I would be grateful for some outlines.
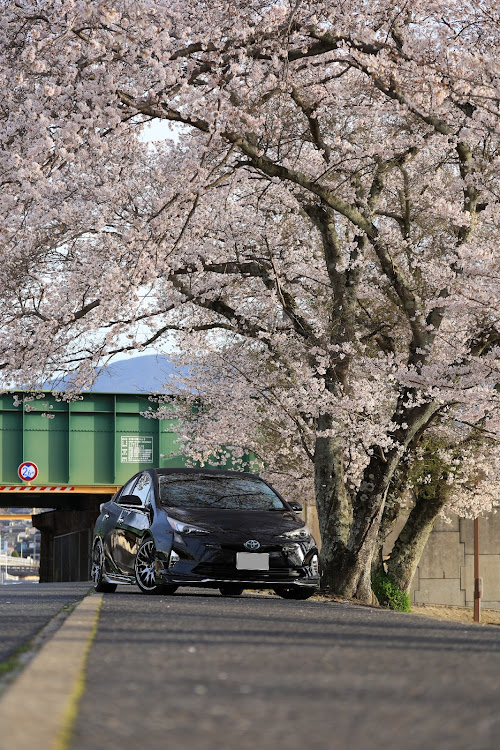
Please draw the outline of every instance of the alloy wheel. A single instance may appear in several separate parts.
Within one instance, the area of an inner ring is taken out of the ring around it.
[[[142,543],[137,552],[135,564],[135,572],[137,584],[141,590],[147,593],[155,593],[159,588],[155,581],[155,548],[152,539],[148,539]]]

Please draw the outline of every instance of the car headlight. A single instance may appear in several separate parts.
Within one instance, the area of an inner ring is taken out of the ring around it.
[[[167,516],[169,523],[176,532],[186,535],[191,534],[207,534],[210,533],[206,530],[190,524],[187,524]]]
[[[303,526],[303,527],[281,534],[282,539],[283,538],[295,540],[304,540],[310,538],[311,534],[310,530],[307,526]]]

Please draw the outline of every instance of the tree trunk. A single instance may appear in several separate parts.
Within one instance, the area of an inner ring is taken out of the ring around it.
[[[411,582],[414,576],[423,551],[438,515],[448,501],[450,493],[450,486],[442,479],[429,486],[423,485],[417,493],[415,505],[397,539],[387,564],[387,573],[401,590],[409,594]],[[432,493],[428,490],[432,487]]]
[[[392,531],[399,517],[401,506],[400,498],[391,494],[387,498],[382,516],[372,561],[372,578],[385,571],[384,564],[384,554],[383,549],[387,538]]]
[[[388,489],[401,459],[415,435],[427,425],[436,409],[435,405],[429,403],[418,407],[398,409],[396,416],[401,423],[405,420],[404,430],[394,432],[395,442],[399,445],[386,454],[375,446],[352,506],[353,510],[351,529],[346,543],[344,543],[340,515],[346,491],[343,477],[337,476],[325,483],[332,488],[331,506],[326,506],[324,496],[317,497],[320,528],[325,529],[326,535],[323,539],[326,549],[322,553],[322,588],[330,592],[372,604],[371,570]],[[329,535],[334,531],[334,539],[331,543]],[[332,472],[335,464],[332,459],[330,464]],[[337,466],[342,466],[337,457]]]
[[[315,491],[319,525],[322,543],[320,561],[324,581],[329,580],[329,574],[335,565],[335,561],[343,557],[350,532],[352,523],[352,504],[344,482],[343,445],[340,440],[330,437],[317,437],[314,457],[315,473]],[[323,413],[318,420],[318,431],[332,430],[332,421],[329,415]]]
[[[380,525],[372,563],[372,579],[378,574],[385,571],[383,556],[383,548],[387,538],[392,531],[399,517],[401,508],[402,496],[407,486],[410,464],[408,456],[400,462],[390,483],[383,514]]]
[[[389,479],[397,462],[397,454],[395,451],[391,461],[374,457],[366,471],[358,493],[353,511],[353,518],[347,544],[328,549],[328,559],[323,555],[328,564],[322,566],[322,585],[325,590],[350,598],[356,598],[364,602],[371,603],[373,599],[371,587],[371,569],[373,556],[376,545],[380,521],[382,516]]]

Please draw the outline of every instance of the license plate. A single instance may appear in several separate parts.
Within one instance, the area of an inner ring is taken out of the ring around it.
[[[236,552],[236,568],[239,570],[269,570],[269,553],[258,553]]]

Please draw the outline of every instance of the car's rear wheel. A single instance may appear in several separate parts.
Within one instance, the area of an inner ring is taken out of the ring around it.
[[[112,593],[116,591],[117,585],[109,583],[103,580],[104,576],[104,552],[101,539],[99,538],[95,540],[92,553],[92,559],[91,576],[94,588],[96,592]]]
[[[296,586],[282,586],[274,588],[275,593],[281,597],[286,599],[305,600],[313,596],[316,592],[314,589],[312,590],[308,588]]]
[[[149,538],[142,542],[136,554],[135,567],[135,574],[136,582],[142,593],[149,594],[174,594],[178,587],[174,585],[160,584],[156,583],[156,575],[155,571],[156,565],[156,552],[153,540]]]
[[[235,597],[239,596],[243,593],[244,587],[237,584],[224,584],[219,587],[219,590],[222,596],[229,597]]]

